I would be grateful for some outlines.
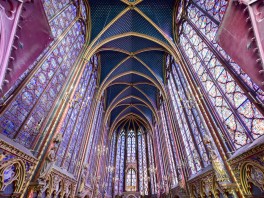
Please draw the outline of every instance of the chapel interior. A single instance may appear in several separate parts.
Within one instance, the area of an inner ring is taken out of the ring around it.
[[[264,198],[264,0],[0,0],[0,198],[203,198]]]

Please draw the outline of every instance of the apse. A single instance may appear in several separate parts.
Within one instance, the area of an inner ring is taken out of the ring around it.
[[[263,0],[248,1],[224,0],[45,0],[25,1],[5,0],[0,3],[0,197],[16,197],[35,198],[39,197],[66,198],[172,198],[227,197],[231,198],[244,197],[264,197],[264,94],[263,90],[264,52],[263,41],[264,35]]]

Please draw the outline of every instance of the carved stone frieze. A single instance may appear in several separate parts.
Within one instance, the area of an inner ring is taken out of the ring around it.
[[[42,197],[43,193],[46,196],[64,197],[68,197],[73,198],[75,194],[76,191],[77,181],[73,176],[65,174],[61,171],[60,172],[59,168],[54,165],[53,164],[50,171],[46,174],[45,178],[43,178],[36,183],[32,183],[29,188],[34,191],[34,192],[38,197]]]
[[[213,195],[215,196],[213,197],[219,197],[220,195],[221,194],[225,196],[232,194],[234,194],[237,190],[237,185],[233,183],[220,181],[219,180],[214,169],[209,169],[209,170],[199,175],[194,177],[190,180],[188,182],[189,189],[191,198],[192,197],[209,197]]]

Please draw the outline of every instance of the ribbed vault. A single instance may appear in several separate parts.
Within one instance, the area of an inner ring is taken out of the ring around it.
[[[87,59],[96,52],[100,58],[100,85],[98,94],[98,98],[104,94],[105,98],[106,115],[104,122],[109,124],[111,129],[121,127],[122,123],[132,120],[138,122],[151,129],[153,123],[158,120],[157,111],[157,105],[159,97],[162,96],[166,98],[164,86],[165,73],[164,66],[166,54],[175,52],[175,46],[172,37],[172,29],[173,9],[175,2],[174,0],[161,1],[141,0],[127,1],[129,0],[90,0],[90,4],[92,29],[91,30],[91,39],[89,47],[86,53]]]

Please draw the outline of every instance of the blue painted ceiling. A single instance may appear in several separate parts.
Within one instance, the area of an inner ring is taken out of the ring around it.
[[[130,5],[129,0],[122,0],[89,0],[91,16],[91,37],[90,44],[100,56],[100,86],[104,89],[105,96],[106,112],[109,112],[109,124],[113,125],[125,120],[130,120],[141,119],[150,124],[154,122],[157,111],[157,101],[164,83],[164,64],[165,56],[172,45],[172,37],[173,9],[175,4],[175,0],[135,0],[136,5]]]

